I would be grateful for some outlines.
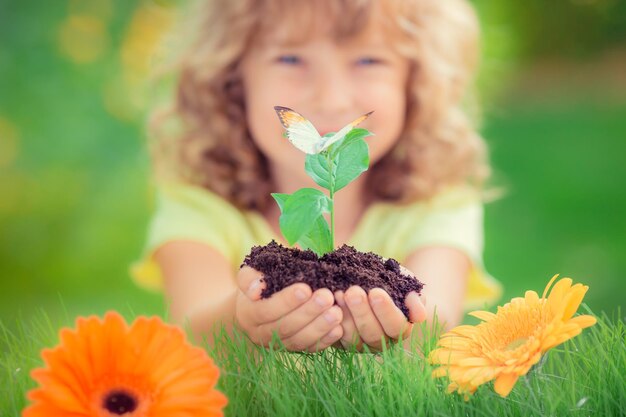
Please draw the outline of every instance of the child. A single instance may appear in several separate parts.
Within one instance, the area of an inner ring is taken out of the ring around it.
[[[460,107],[476,64],[478,29],[476,17],[466,0],[353,0],[302,1],[280,0],[216,0],[204,2],[194,41],[180,59],[175,104],[167,117],[180,122],[181,130],[155,152],[156,167],[168,166],[175,179],[160,180],[158,206],[152,224],[144,258],[132,271],[138,283],[165,290],[174,321],[189,321],[195,333],[209,336],[215,323],[238,324],[256,344],[267,345],[275,331],[289,350],[316,351],[332,345],[380,348],[383,339],[410,335],[411,325],[381,288],[366,292],[358,286],[335,294],[324,288],[313,292],[305,283],[294,284],[268,299],[260,299],[262,274],[249,268],[238,269],[251,246],[282,240],[278,226],[279,210],[269,193],[291,193],[302,187],[317,187],[304,171],[304,154],[290,144],[274,111],[274,105],[290,107],[307,117],[323,136],[365,113],[375,111],[362,125],[376,135],[367,139],[370,150],[371,168],[335,197],[336,247],[346,242],[360,250],[395,258],[424,282],[428,311],[414,292],[405,299],[413,323],[433,318],[434,310],[446,328],[459,324],[464,309],[495,301],[501,289],[482,268],[482,208],[479,192],[487,173],[484,145]]]

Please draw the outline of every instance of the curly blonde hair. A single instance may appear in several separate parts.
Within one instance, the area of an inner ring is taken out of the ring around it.
[[[266,159],[254,143],[246,124],[246,105],[238,69],[239,61],[255,40],[271,31],[276,22],[293,24],[293,33],[307,34],[302,28],[302,16],[324,16],[338,38],[355,35],[369,19],[375,0],[337,0],[315,1],[273,0],[212,0],[202,2],[201,8],[193,12],[198,20],[192,27],[193,39],[178,59],[174,69],[177,74],[175,99],[168,110],[154,113],[151,126],[157,145],[153,154],[157,167],[164,166],[178,178],[211,190],[242,209],[265,210],[273,183]],[[480,188],[489,173],[485,146],[463,107],[477,63],[479,51],[479,25],[474,11],[467,0],[385,0],[383,4],[388,25],[396,32],[397,49],[412,62],[404,129],[394,147],[370,168],[368,189],[372,201],[383,200],[405,203],[431,197],[444,186],[464,183]],[[165,133],[164,122],[173,119],[180,122],[176,133]]]

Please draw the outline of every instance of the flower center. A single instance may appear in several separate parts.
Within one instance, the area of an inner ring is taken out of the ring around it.
[[[120,415],[134,411],[137,407],[138,403],[136,398],[131,394],[127,392],[121,390],[117,390],[111,392],[105,397],[103,406],[111,413]]]
[[[516,339],[509,343],[503,350],[510,351],[514,350],[523,345],[528,341],[528,339],[524,337],[523,337]]]

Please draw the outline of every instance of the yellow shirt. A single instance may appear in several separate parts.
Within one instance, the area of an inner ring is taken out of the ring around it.
[[[465,309],[482,308],[498,301],[502,291],[500,283],[487,274],[482,264],[483,236],[483,208],[478,194],[470,188],[454,187],[446,190],[429,200],[403,205],[378,202],[369,207],[348,244],[361,251],[371,251],[387,258],[394,258],[401,263],[417,248],[429,246],[444,246],[457,248],[464,252],[472,262]],[[157,208],[149,228],[148,238],[143,257],[131,267],[131,275],[138,284],[146,288],[157,290],[162,290],[162,279],[159,267],[152,256],[157,249],[168,242],[180,240],[201,242],[208,245],[222,253],[236,271],[253,245],[265,245],[273,239],[279,242],[284,241],[275,234],[263,216],[255,211],[241,211],[221,197],[203,188],[177,183],[171,183],[159,186]]]

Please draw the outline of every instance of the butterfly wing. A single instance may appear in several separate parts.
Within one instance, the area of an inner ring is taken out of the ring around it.
[[[345,137],[351,130],[370,116],[373,112],[372,110],[356,119],[344,127],[336,133],[326,139],[322,146],[320,151],[326,150],[334,143],[339,141]]]
[[[300,114],[287,107],[275,106],[274,108],[277,113],[282,125],[286,128],[288,140],[298,149],[308,154],[315,154],[319,152],[319,146],[321,145],[322,139],[320,135],[311,122]]]

